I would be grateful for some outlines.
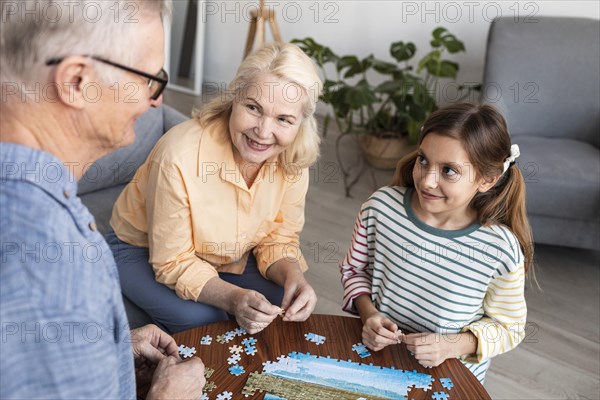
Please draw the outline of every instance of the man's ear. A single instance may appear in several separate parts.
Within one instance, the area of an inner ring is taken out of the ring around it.
[[[501,176],[502,175],[497,175],[499,176],[491,177],[486,177],[480,178],[479,182],[478,191],[482,193],[486,192],[490,189],[497,183]]]
[[[94,85],[94,80],[97,75],[92,67],[90,59],[85,57],[77,56],[68,56],[57,65],[54,74],[54,80],[57,92],[56,96],[58,100],[71,107],[78,109],[82,109],[87,101],[85,97],[99,98],[100,94],[96,92],[101,89],[96,82]],[[95,88],[89,89],[91,83]],[[88,95],[87,91],[91,92]]]

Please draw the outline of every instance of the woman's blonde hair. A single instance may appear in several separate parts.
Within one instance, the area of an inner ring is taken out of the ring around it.
[[[237,72],[235,77],[229,84],[226,91],[210,102],[200,110],[195,110],[193,115],[204,128],[218,124],[223,127],[223,134],[229,138],[229,120],[234,102],[253,82],[260,74],[269,74],[279,79],[287,81],[300,87],[304,91],[303,120],[294,142],[281,153],[278,160],[287,174],[297,175],[302,168],[310,166],[318,159],[320,139],[314,114],[318,98],[322,90],[322,83],[315,66],[311,59],[296,45],[288,43],[275,43],[266,45],[252,53],[244,59]]]
[[[529,273],[533,265],[533,242],[531,230],[526,213],[525,200],[525,182],[519,168],[511,164],[504,174],[503,167],[505,159],[510,156],[511,140],[504,117],[493,106],[482,104],[459,103],[436,111],[424,123],[419,139],[419,145],[428,134],[433,133],[459,140],[467,153],[477,177],[492,178],[500,176],[498,181],[489,191],[477,193],[469,205],[477,212],[478,220],[482,225],[503,224],[510,228],[517,238],[525,256],[525,272]],[[412,173],[418,154],[418,150],[399,160],[392,185],[407,187],[415,187]]]

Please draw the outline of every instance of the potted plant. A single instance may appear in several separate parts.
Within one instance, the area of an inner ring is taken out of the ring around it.
[[[369,163],[376,167],[393,169],[398,161],[416,142],[421,127],[427,116],[437,108],[436,96],[440,77],[455,79],[460,66],[457,63],[443,58],[446,53],[454,54],[465,50],[463,43],[443,27],[438,27],[432,32],[431,49],[414,67],[411,62],[417,50],[415,43],[399,41],[391,44],[390,54],[395,62],[384,61],[371,55],[361,59],[355,55],[339,56],[328,47],[318,43],[312,38],[291,41],[301,47],[316,63],[324,76],[324,88],[320,100],[330,105],[333,112],[325,116],[324,133],[326,135],[328,125],[333,118],[341,134],[336,141],[336,150],[339,160],[339,142],[347,134],[360,134],[359,141]],[[374,76],[383,77],[383,81],[377,84],[370,83]],[[327,72],[328,66],[333,66],[335,77],[328,76]]]

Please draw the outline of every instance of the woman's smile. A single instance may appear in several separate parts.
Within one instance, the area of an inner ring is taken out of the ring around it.
[[[252,139],[246,134],[244,134],[246,141],[247,146],[251,148],[252,150],[260,152],[268,150],[272,145],[273,144],[266,144],[260,143]]]

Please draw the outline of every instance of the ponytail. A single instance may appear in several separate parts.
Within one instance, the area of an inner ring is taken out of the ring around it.
[[[516,236],[523,252],[524,256],[525,275],[529,275],[533,265],[533,255],[534,253],[532,232],[527,218],[525,202],[526,196],[525,182],[521,172],[517,166],[511,165],[499,180],[494,187],[486,192],[476,194],[471,203],[472,208],[477,210],[479,222],[483,225],[498,224],[502,224],[508,227]]]

